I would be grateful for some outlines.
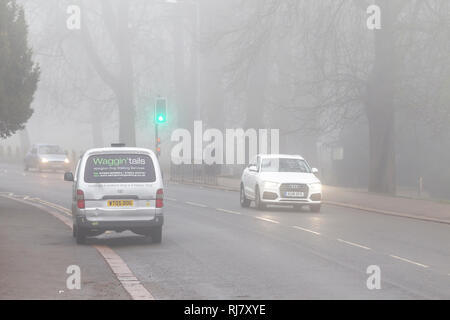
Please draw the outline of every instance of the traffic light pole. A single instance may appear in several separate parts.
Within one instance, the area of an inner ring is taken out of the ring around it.
[[[160,151],[159,151],[160,146],[159,141],[159,124],[157,123],[155,123],[155,152],[158,159],[159,159],[160,155]]]

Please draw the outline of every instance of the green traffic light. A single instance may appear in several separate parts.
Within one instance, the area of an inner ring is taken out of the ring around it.
[[[166,111],[167,113],[166,103],[167,105],[166,99],[160,98],[156,101],[155,110],[155,116],[154,120],[156,124],[163,124],[167,122],[167,116]]]

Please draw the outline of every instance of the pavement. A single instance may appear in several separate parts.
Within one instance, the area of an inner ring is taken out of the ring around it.
[[[126,299],[127,295],[119,282],[109,270],[94,248],[87,246],[77,246],[70,237],[70,229],[66,227],[47,213],[35,207],[0,196],[0,299],[7,299],[111,299]],[[71,274],[67,273],[68,267],[74,265],[80,266],[82,285],[81,290],[71,290],[67,288],[66,282]]]
[[[376,213],[355,208],[325,204],[321,213],[313,213],[306,209],[300,212],[288,207],[270,207],[264,211],[240,207],[238,192],[231,190],[206,188],[201,186],[169,183],[165,186],[165,222],[162,244],[153,244],[130,232],[112,233],[89,239],[86,245],[77,246],[66,224],[48,211],[54,210],[67,215],[71,202],[71,184],[63,181],[62,173],[32,172],[24,173],[20,167],[0,164],[0,219],[2,223],[0,229],[0,268],[1,280],[0,299],[15,297],[30,297],[59,298],[58,291],[64,289],[66,265],[75,264],[82,266],[82,290],[73,294],[73,298],[93,299],[98,298],[121,299],[134,298],[126,288],[120,273],[113,271],[109,260],[97,250],[99,246],[127,266],[131,278],[157,299],[450,299],[450,228],[447,224]],[[381,288],[372,290],[367,285],[373,265],[380,269]],[[97,286],[109,288],[99,293]],[[33,207],[38,201],[44,208]],[[41,290],[31,291],[33,286]]]

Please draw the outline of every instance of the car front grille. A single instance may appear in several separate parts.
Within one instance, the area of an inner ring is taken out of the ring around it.
[[[295,198],[307,198],[309,189],[307,185],[305,184],[282,184],[280,187],[280,193],[281,197],[286,198],[292,198],[290,197],[284,196],[285,192],[303,192],[303,197],[292,197]]]

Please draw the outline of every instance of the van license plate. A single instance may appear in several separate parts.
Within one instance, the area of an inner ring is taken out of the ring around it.
[[[107,203],[108,207],[131,207],[134,205],[134,201],[132,200],[108,200]]]

